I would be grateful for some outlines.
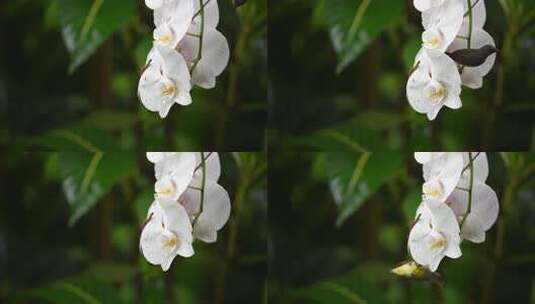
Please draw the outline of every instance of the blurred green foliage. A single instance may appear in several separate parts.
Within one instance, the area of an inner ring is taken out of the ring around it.
[[[352,151],[344,152],[300,152],[279,151],[269,155],[270,169],[269,173],[270,281],[270,302],[277,303],[519,303],[532,303],[535,298],[535,207],[535,154],[523,153],[488,153],[490,172],[488,183],[498,194],[501,209],[498,221],[488,233],[486,242],[481,244],[463,242],[461,246],[463,254],[459,259],[443,259],[439,270],[445,282],[442,287],[423,281],[402,279],[389,273],[392,268],[409,258],[406,246],[407,238],[418,205],[421,201],[422,169],[410,153],[390,152],[386,151],[362,153]],[[338,191],[333,191],[333,183],[347,187],[347,176],[367,154],[368,155],[355,184],[367,185],[375,191],[366,192],[355,186],[344,197],[350,201],[341,203]],[[354,204],[350,210],[343,204]],[[345,220],[340,227],[341,215]]]
[[[444,108],[435,121],[429,122],[426,117],[411,110],[405,95],[406,80],[420,46],[422,28],[420,13],[413,8],[412,0],[396,1],[362,0],[306,0],[286,1],[274,0],[271,5],[269,35],[270,57],[271,96],[274,101],[270,123],[273,131],[269,139],[273,146],[282,149],[313,149],[327,151],[335,151],[357,145],[372,151],[406,149],[426,151],[431,150],[450,151],[472,149],[499,151],[535,149],[535,126],[532,118],[535,110],[535,6],[532,0],[486,1],[488,19],[485,28],[495,39],[500,52],[496,65],[485,79],[483,88],[478,90],[464,89],[462,94],[463,108],[455,111]],[[287,30],[288,24],[292,24],[292,31]]]
[[[228,40],[232,57],[226,70],[218,79],[216,88],[209,90],[197,88],[192,90],[193,105],[187,107],[175,106],[166,119],[160,119],[157,114],[145,110],[137,96],[137,83],[152,43],[153,18],[152,11],[146,8],[143,1],[133,0],[110,1],[102,0],[23,0],[2,2],[0,6],[0,30],[7,47],[0,48],[0,104],[3,110],[0,123],[4,132],[1,138],[3,144],[27,146],[29,137],[45,135],[51,131],[76,129],[82,124],[93,132],[104,132],[116,142],[118,149],[131,151],[150,150],[196,150],[203,149],[232,151],[259,150],[264,146],[264,129],[267,118],[267,10],[265,0],[251,0],[236,10],[230,0],[219,0],[221,20],[218,28]]]
[[[266,171],[267,167],[265,156],[260,153],[221,153],[222,177],[220,182],[230,193],[232,207],[231,219],[219,233],[217,242],[212,244],[194,242],[195,254],[192,258],[176,258],[169,272],[165,273],[159,267],[148,264],[139,251],[139,235],[154,197],[154,167],[145,158],[145,153],[101,151],[102,146],[95,146],[90,152],[74,145],[70,151],[9,153],[1,156],[0,176],[6,191],[0,209],[0,302],[9,303],[261,303],[265,293],[267,253],[266,245],[267,231]]]

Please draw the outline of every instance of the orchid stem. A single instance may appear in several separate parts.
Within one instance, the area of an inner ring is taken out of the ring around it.
[[[206,161],[213,153],[214,152],[210,152],[204,157],[202,157],[204,161],[205,163]],[[203,161],[201,159],[201,164],[200,164],[195,168],[194,173],[198,171],[203,165]]]
[[[193,63],[193,64],[190,69],[190,73],[194,73],[193,72],[197,66],[202,57],[203,40],[204,30],[205,17],[204,12],[205,5],[207,5],[210,0],[203,4],[203,0],[199,0],[199,4],[200,8],[198,12],[194,15],[193,19],[195,19],[199,14],[200,16],[200,33],[198,34],[199,46],[196,58]]]
[[[478,3],[480,0],[476,0],[473,5],[469,5],[468,8],[469,6],[469,10],[474,8]],[[464,15],[464,17],[467,17],[469,13],[468,10]]]
[[[471,157],[474,162],[477,158],[478,157],[480,156],[481,152],[477,152],[473,158],[471,156],[471,152],[469,155],[470,159]],[[461,174],[464,174],[465,171],[470,168],[470,164],[466,165],[463,169]]]
[[[456,189],[467,192],[470,192],[470,190],[465,188],[460,187],[456,187]]]
[[[201,192],[200,197],[200,209],[198,214],[195,218],[192,226],[195,226],[196,223],[203,211],[204,199],[205,192],[206,176],[206,160],[204,156],[204,152],[200,152],[201,154],[201,158],[202,178],[200,192]]]
[[[193,15],[192,19],[194,19],[201,14],[201,10],[202,12],[207,5],[208,5],[211,0],[208,0],[203,4],[201,0],[200,3],[200,9]]]
[[[469,25],[469,30],[467,40],[467,48],[470,49],[471,49],[472,32],[473,22],[472,4],[472,0],[467,0],[468,11]],[[477,5],[477,0],[476,3]],[[475,7],[475,4],[474,5]]]
[[[472,157],[471,152],[469,152],[469,158],[470,176],[469,180],[468,199],[468,203],[467,210],[461,222],[460,227],[461,230],[467,218],[471,211],[472,200],[473,180],[474,173],[473,162],[474,159]]]

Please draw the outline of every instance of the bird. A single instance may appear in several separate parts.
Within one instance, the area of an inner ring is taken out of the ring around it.
[[[498,52],[498,48],[497,50],[493,45],[488,44],[478,49],[462,49],[449,53],[445,53],[456,62],[464,66],[471,67],[476,67],[482,65],[490,55]]]
[[[440,274],[436,272],[433,272],[426,268],[420,265],[413,261],[407,261],[399,264],[394,268],[390,272],[395,275],[409,279],[424,281],[428,281],[438,285],[443,285],[443,280]]]

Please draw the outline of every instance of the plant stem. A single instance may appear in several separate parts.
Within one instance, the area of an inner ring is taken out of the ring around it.
[[[205,193],[206,175],[206,159],[204,156],[204,152],[200,152],[201,154],[201,165],[202,171],[201,188],[199,189],[201,193],[200,196],[200,208],[199,212],[195,218],[192,226],[194,227],[198,219],[202,213],[203,212],[204,200]]]
[[[468,3],[468,9],[470,10],[474,8],[478,3],[481,0],[477,0],[473,3],[475,4],[470,5],[470,3]],[[467,17],[469,13],[469,11],[467,11],[464,15],[464,17]]]
[[[201,14],[204,9],[209,3],[212,0],[207,0],[203,5],[202,1],[198,1],[200,2],[200,7],[199,11],[198,11],[193,15],[192,19],[194,19]]]
[[[460,227],[461,231],[464,224],[467,218],[471,211],[472,200],[473,182],[474,170],[473,163],[473,159],[470,151],[469,153],[469,161],[470,175],[469,179],[468,198],[468,204],[466,212],[461,222]]]
[[[195,60],[191,68],[190,69],[190,74],[194,71],[202,57],[203,40],[205,19],[204,10],[205,5],[210,1],[208,0],[204,5],[202,1],[203,0],[199,0],[199,4],[200,8],[199,10],[200,11],[195,14],[194,19],[199,13],[200,15],[200,20],[201,18],[200,25],[200,33],[198,34],[199,46],[197,55]]]
[[[470,164],[467,164],[463,169],[461,173],[462,174],[464,174],[465,171],[469,169]],[[473,158],[472,159],[473,161],[477,159],[477,157],[479,157],[481,153],[482,152],[477,152]]]
[[[469,31],[467,39],[467,48],[470,49],[471,49],[472,30],[473,24],[473,16],[471,0],[467,0],[468,13],[469,23]]]

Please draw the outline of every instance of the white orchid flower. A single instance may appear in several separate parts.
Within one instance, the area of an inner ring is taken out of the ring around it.
[[[489,230],[496,222],[499,211],[499,205],[497,195],[493,189],[479,180],[474,180],[472,187],[472,198],[471,209],[462,226],[461,234],[462,238],[475,243],[481,243],[485,241],[485,232]],[[468,210],[469,194],[469,182],[465,177],[459,186],[460,189],[456,189],[446,201],[455,214],[459,223],[462,223],[464,217]]]
[[[185,191],[192,181],[195,168],[195,153],[191,152],[176,152],[176,153],[165,155],[155,165],[155,175],[156,177],[155,190],[157,198],[164,198],[174,200],[176,201],[184,191]],[[154,157],[153,153],[150,157]]]
[[[150,111],[159,112],[160,118],[165,118],[173,104],[187,105],[191,104],[191,100],[190,91],[191,87],[189,70],[183,57],[173,49],[162,47],[154,47],[149,54],[147,66],[140,79],[138,87],[138,93],[143,105]]]
[[[473,169],[474,179],[484,183],[487,179],[489,174],[489,168],[487,156],[485,152],[468,152],[463,154],[464,169],[466,168],[462,174],[462,178],[468,180],[470,177],[471,171],[469,165],[469,155],[473,160]]]
[[[171,48],[175,48],[178,43],[185,35],[192,21],[194,10],[192,0],[175,0],[173,1],[169,1],[154,11],[154,21],[156,28],[153,33],[153,37],[156,44]]]
[[[152,163],[155,164],[163,160],[167,157],[169,157],[173,155],[175,155],[179,152],[147,152],[146,155],[147,159]]]
[[[462,84],[473,89],[478,89],[482,87],[483,83],[483,77],[489,73],[495,64],[496,54],[491,54],[482,65],[475,67],[468,67],[466,66],[462,68],[461,75]],[[497,46],[492,36],[484,30],[480,28],[476,28],[472,30],[471,43],[470,47],[473,49],[477,49],[487,45]],[[468,40],[466,39],[468,31],[463,28],[458,36],[448,48],[448,52],[454,52],[458,50],[468,48]]]
[[[464,6],[460,0],[450,0],[440,6],[434,7],[422,13],[422,22],[425,30],[422,35],[423,46],[428,49],[435,49],[444,52],[457,36],[463,22]]]
[[[191,257],[194,253],[192,245],[193,240],[192,231],[192,227],[187,214],[183,206],[172,200],[162,199],[155,200],[149,210],[149,215],[140,237],[140,250],[150,264],[156,265],[160,265],[164,271],[168,270],[174,259],[177,255],[185,257]]]
[[[175,0],[145,0],[145,4],[148,8],[153,9],[153,10],[161,7],[166,3],[173,1]]]
[[[483,28],[486,22],[486,8],[484,0],[470,0],[472,8],[472,28]],[[463,27],[468,28],[469,20],[468,4],[466,0],[461,0],[464,7],[464,20]]]
[[[414,155],[415,160],[419,163],[422,164],[424,164],[438,158],[447,153],[448,152],[415,152]]]
[[[458,109],[463,105],[460,98],[461,88],[461,79],[455,62],[445,54],[436,50],[422,49],[416,59],[417,68],[410,77],[407,83],[407,97],[410,104],[415,111],[427,114],[428,120],[434,120],[443,106],[453,109]]]
[[[443,153],[434,157],[423,165],[423,174],[425,182],[422,186],[424,197],[444,202],[449,195],[451,194],[459,182],[463,168],[464,168],[463,157],[462,153],[453,152],[449,153]]]
[[[200,168],[202,161],[201,157],[204,157],[205,161],[205,166],[206,178],[207,180],[218,181],[220,177],[221,173],[221,169],[220,160],[219,156],[217,152],[203,152],[201,153],[195,153],[196,161],[196,167]],[[195,173],[194,179],[196,180],[194,183],[202,179],[203,170],[199,168]]]
[[[201,0],[204,4],[203,14],[204,18],[204,27],[214,28],[218,26],[219,20],[219,9],[217,0]],[[195,25],[200,26],[201,18],[202,16],[200,10],[201,8],[199,0],[190,0],[193,1],[194,12],[196,13],[195,17],[192,22]]]
[[[422,12],[429,10],[429,9],[438,7],[451,0],[414,0],[413,3],[416,9]]]
[[[230,199],[227,191],[216,182],[211,180],[206,180],[204,190],[204,199],[202,203],[202,213],[201,210],[201,191],[199,190],[190,188],[180,197],[179,201],[187,211],[190,217],[190,220],[194,223],[193,232],[195,238],[208,243],[214,243],[217,239],[217,232],[225,225],[229,218],[231,208]]]
[[[209,27],[205,27],[202,37],[203,42],[200,57],[199,54],[200,38],[195,36],[187,35],[178,44],[177,49],[184,57],[190,69],[192,69],[192,83],[203,88],[208,89],[215,87],[216,81],[216,77],[220,75],[224,70],[229,62],[230,52],[227,40],[217,29]],[[200,28],[195,25],[191,25],[189,32],[200,33]]]
[[[411,255],[415,262],[430,269],[432,271],[436,271],[442,259],[446,256],[453,258],[457,258],[461,256],[460,244],[461,240],[459,234],[460,232],[456,217],[452,210],[445,204],[439,201],[433,200],[424,200],[417,211],[416,221],[409,235],[408,246]]]

